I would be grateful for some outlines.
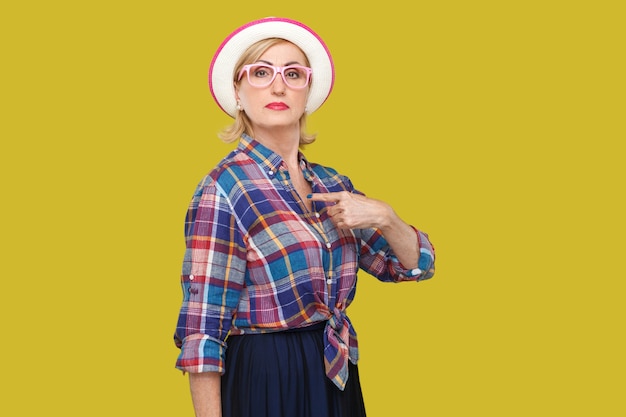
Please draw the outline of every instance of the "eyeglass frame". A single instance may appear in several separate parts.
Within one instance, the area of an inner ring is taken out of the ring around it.
[[[281,77],[286,86],[292,89],[300,90],[306,88],[310,84],[312,72],[312,69],[309,67],[299,65],[275,66],[263,63],[256,63],[252,64],[248,64],[243,66],[239,73],[237,81],[241,81],[244,71],[247,75],[247,78],[250,85],[256,88],[264,88],[269,86],[275,81],[277,74],[281,73]],[[250,82],[250,68],[255,67],[255,66],[264,67],[273,69],[274,73],[270,81],[266,84],[262,86],[258,86]],[[284,73],[285,69],[290,69],[292,68],[305,70],[307,77],[306,83],[302,87],[292,86],[286,79]]]

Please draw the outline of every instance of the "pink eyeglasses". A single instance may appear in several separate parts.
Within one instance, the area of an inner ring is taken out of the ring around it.
[[[269,86],[275,80],[276,76],[280,73],[283,80],[287,86],[293,89],[303,89],[308,85],[312,71],[311,68],[298,65],[292,65],[281,67],[272,66],[267,64],[251,64],[243,66],[238,77],[238,82],[243,76],[244,72],[247,73],[247,79],[251,86],[260,88]]]

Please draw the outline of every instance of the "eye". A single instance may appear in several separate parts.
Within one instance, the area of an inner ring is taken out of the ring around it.
[[[285,76],[288,78],[292,79],[296,79],[304,77],[305,75],[304,71],[298,68],[290,68],[285,71]]]
[[[260,66],[259,67],[255,67],[251,68],[253,76],[257,78],[262,78],[271,77],[272,73],[271,69],[267,67]]]

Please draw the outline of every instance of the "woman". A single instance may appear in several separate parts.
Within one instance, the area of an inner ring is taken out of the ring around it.
[[[174,340],[181,350],[176,367],[189,374],[193,404],[197,416],[278,417],[365,416],[357,366],[358,353],[356,333],[345,312],[355,294],[357,272],[359,268],[385,282],[428,280],[434,273],[434,252],[427,235],[403,222],[387,203],[366,197],[354,189],[349,179],[326,167],[308,162],[298,148],[315,140],[304,131],[306,115],[316,110],[328,98],[334,82],[334,64],[324,42],[309,28],[291,19],[265,18],[240,27],[223,42],[212,61],[209,77],[211,92],[219,106],[236,120],[221,136],[224,141],[240,140],[237,149],[224,158],[199,184],[191,202],[186,221],[186,250],[181,280],[184,296]]]

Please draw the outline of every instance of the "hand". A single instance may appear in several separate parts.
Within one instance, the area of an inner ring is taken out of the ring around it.
[[[384,228],[389,224],[391,216],[395,215],[390,206],[384,202],[366,197],[362,195],[343,191],[344,192],[321,193],[316,193],[306,196],[312,201],[328,202],[327,212],[333,222],[338,228],[344,229]]]

